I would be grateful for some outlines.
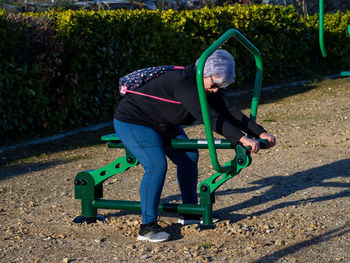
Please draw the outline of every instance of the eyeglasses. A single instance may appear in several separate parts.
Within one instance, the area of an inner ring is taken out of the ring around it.
[[[212,83],[210,87],[212,89],[221,88],[223,88],[226,87],[217,83],[213,80],[212,76],[210,76]]]

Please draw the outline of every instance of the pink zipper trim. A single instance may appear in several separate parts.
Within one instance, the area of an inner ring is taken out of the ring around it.
[[[159,100],[166,102],[177,104],[181,104],[181,102],[170,100],[154,96],[138,92],[129,90],[125,90],[125,92],[131,93],[144,96]]]

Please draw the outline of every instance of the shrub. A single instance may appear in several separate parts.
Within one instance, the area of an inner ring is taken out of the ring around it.
[[[117,82],[120,77],[134,70],[147,66],[168,64],[183,65],[194,63],[204,50],[228,29],[236,28],[261,51],[264,64],[264,84],[272,84],[289,81],[317,74],[337,73],[341,70],[350,68],[350,40],[347,34],[347,27],[350,23],[350,11],[325,15],[325,37],[328,56],[325,60],[321,58],[318,43],[318,15],[303,18],[292,6],[288,7],[261,5],[238,5],[177,12],[172,10],[160,11],[134,10],[96,11],[54,11],[38,13],[29,13],[13,16],[0,11],[0,134],[2,138],[27,134],[31,136],[89,124],[111,119],[114,109],[118,102],[117,90]],[[230,39],[223,47],[231,52],[237,61],[237,88],[252,87],[255,75],[255,66],[253,57],[235,39]]]

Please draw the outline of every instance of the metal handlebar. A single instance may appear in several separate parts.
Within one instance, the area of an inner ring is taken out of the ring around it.
[[[205,90],[204,88],[203,73],[205,63],[208,57],[226,41],[233,36],[237,40],[247,49],[254,55],[256,66],[256,73],[254,89],[252,101],[251,108],[250,118],[254,121],[256,120],[257,110],[260,94],[262,79],[263,68],[262,63],[261,55],[257,48],[242,35],[237,29],[231,29],[227,31],[207,49],[201,55],[197,66],[196,75],[197,84],[200,102],[205,130],[208,143],[208,147],[210,155],[210,159],[214,169],[218,172],[222,173],[225,172],[229,172],[234,167],[222,167],[219,163],[216,152],[209,114],[207,100]]]

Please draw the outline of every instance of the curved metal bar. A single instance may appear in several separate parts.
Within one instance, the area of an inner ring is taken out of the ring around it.
[[[327,57],[327,54],[324,43],[324,0],[319,0],[319,44],[321,52],[323,57]]]
[[[208,106],[205,90],[204,88],[203,73],[205,63],[208,57],[226,41],[232,36],[236,38],[241,44],[253,54],[255,59],[256,65],[256,75],[251,110],[250,118],[255,121],[257,113],[257,109],[259,101],[262,79],[262,75],[263,69],[261,55],[257,48],[244,37],[237,29],[231,29],[227,31],[217,40],[208,48],[203,52],[200,58],[197,66],[196,75],[197,84],[203,119],[206,135],[208,143],[208,147],[210,155],[210,159],[214,169],[218,172],[222,173],[224,172],[228,172],[234,168],[230,166],[221,167],[218,160],[216,152],[211,124],[209,115]]]

